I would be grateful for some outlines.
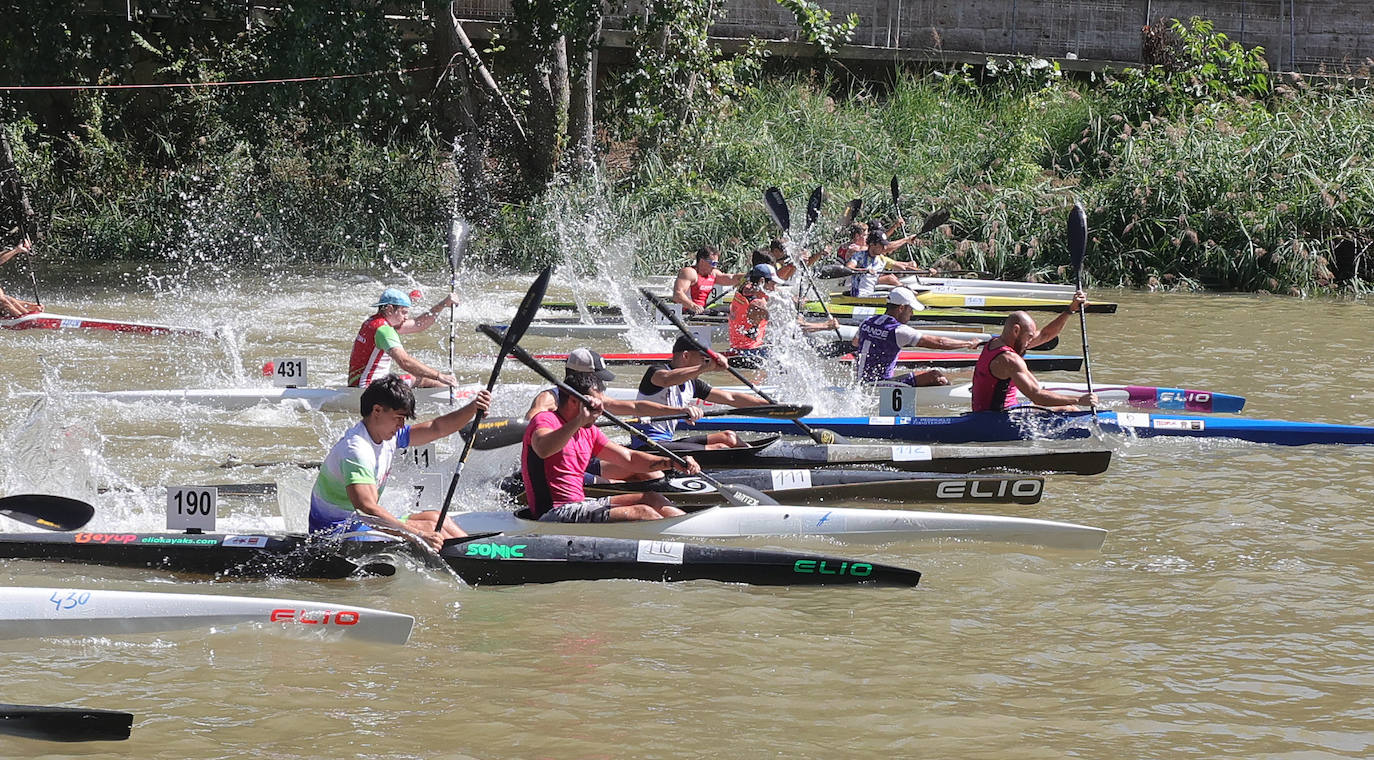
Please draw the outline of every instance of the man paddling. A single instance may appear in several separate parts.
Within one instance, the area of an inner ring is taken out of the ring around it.
[[[893,380],[899,354],[902,348],[915,347],[950,350],[973,349],[980,345],[979,339],[959,340],[941,336],[926,334],[907,325],[919,304],[914,292],[904,287],[898,287],[889,292],[884,314],[868,317],[859,327],[851,345],[859,351],[856,369],[859,380],[866,383]],[[913,386],[935,386],[949,384],[947,377],[938,368],[908,374],[896,381]]]
[[[911,262],[901,261],[890,258],[890,254],[915,240],[917,236],[911,235],[891,242],[881,228],[874,229],[857,222],[849,227],[850,241],[839,248],[837,252],[841,262],[847,267],[861,273],[850,277],[849,294],[855,296],[871,296],[878,285],[900,286],[899,276],[885,271],[890,270],[908,271],[912,273],[935,273]]]
[[[1003,411],[1016,405],[1018,391],[1033,404],[1059,411],[1075,411],[1080,405],[1095,406],[1099,403],[1095,394],[1087,393],[1075,396],[1058,393],[1044,389],[1027,366],[1023,358],[1026,351],[1057,337],[1071,316],[1086,305],[1086,296],[1081,290],[1074,294],[1070,307],[1041,329],[1037,329],[1036,322],[1024,311],[1011,312],[1005,321],[1002,333],[985,346],[975,366],[972,387],[972,411]]]
[[[618,416],[665,416],[678,414],[685,415],[690,421],[701,417],[701,407],[694,405],[671,406],[654,401],[639,399],[632,400],[602,397],[603,409]],[[578,375],[590,374],[603,383],[615,380],[615,374],[608,369],[603,356],[585,347],[570,352],[565,362],[565,382],[571,382]],[[663,473],[658,471],[645,472],[627,468],[618,464],[605,462],[593,457],[585,472],[593,478],[600,477],[617,481],[648,480],[662,477]],[[524,416],[526,420],[531,420],[541,412],[556,411],[558,404],[558,394],[556,386],[538,392]]]
[[[37,303],[24,301],[8,295],[0,288],[0,317],[17,318],[28,314],[42,311],[42,306]],[[13,248],[0,254],[0,265],[4,264],[20,253],[28,253],[31,249],[31,243],[26,238]]]
[[[409,295],[399,289],[387,288],[374,306],[378,311],[363,323],[355,339],[349,362],[348,385],[355,387],[366,387],[375,380],[386,376],[390,371],[393,362],[407,373],[407,382],[416,387],[433,387],[456,386],[457,382],[453,376],[434,369],[408,354],[401,345],[400,335],[420,332],[435,323],[444,308],[454,303],[452,293],[414,320],[409,317],[413,304]]]
[[[681,269],[674,284],[672,301],[682,306],[684,314],[695,315],[703,311],[713,289],[717,284],[727,286],[739,284],[743,275],[722,273],[718,268],[719,260],[719,251],[713,246],[705,245],[698,249],[694,264]]]
[[[661,519],[685,514],[659,493],[651,492],[625,494],[588,500],[584,490],[584,474],[593,456],[629,470],[644,471],[676,468],[688,474],[700,473],[700,467],[689,457],[685,469],[669,458],[627,448],[610,441],[595,424],[602,411],[604,383],[595,373],[578,373],[569,377],[567,385],[592,401],[589,407],[576,397],[559,390],[557,408],[552,411],[541,411],[533,417],[523,439],[521,465],[526,501],[534,518],[546,522],[611,522]]]
[[[674,343],[669,364],[654,364],[647,368],[639,385],[638,398],[673,406],[685,406],[695,399],[735,407],[750,407],[768,404],[767,400],[753,394],[714,388],[699,377],[705,372],[726,369],[718,354],[705,355],[699,351],[695,342],[689,336],[681,335]],[[736,447],[744,445],[733,431],[720,431],[675,441],[673,437],[679,423],[675,420],[636,425],[648,438],[677,451],[685,451]],[[638,449],[648,444],[638,437],[631,442]]]
[[[446,539],[467,535],[449,519],[441,530],[436,530],[437,511],[423,511],[401,520],[379,504],[397,449],[425,445],[457,432],[470,422],[479,410],[488,410],[491,394],[483,388],[468,405],[427,422],[410,425],[406,422],[415,418],[415,400],[410,388],[400,376],[388,375],[373,382],[363,391],[360,402],[361,420],[346,431],[324,459],[312,490],[309,520],[310,532],[336,535],[374,528],[393,534],[413,534],[438,550]]]
[[[737,357],[744,361],[739,366],[757,369],[768,356],[765,338],[769,315],[769,298],[777,285],[786,284],[778,270],[769,264],[760,264],[753,267],[748,274],[747,282],[739,288],[731,303],[729,323],[729,342]],[[805,333],[837,328],[837,323],[833,318],[825,321],[808,321],[799,317],[799,325]]]

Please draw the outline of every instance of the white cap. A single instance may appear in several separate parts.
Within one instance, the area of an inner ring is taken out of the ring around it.
[[[887,299],[887,303],[891,305],[911,306],[916,309],[920,309],[924,306],[918,299],[917,295],[910,289],[906,287],[896,287],[889,292]]]
[[[603,381],[609,381],[614,379],[615,375],[607,369],[605,361],[601,355],[586,348],[578,348],[570,353],[565,362],[565,370],[569,372],[588,373],[594,374]]]

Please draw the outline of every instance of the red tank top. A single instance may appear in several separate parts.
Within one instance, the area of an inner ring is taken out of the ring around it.
[[[691,287],[689,291],[693,301],[699,306],[705,306],[715,285],[716,275],[716,270],[713,270],[710,276],[698,276],[697,280]]]
[[[1015,353],[1011,346],[1001,345],[994,348],[984,347],[975,365],[971,391],[973,411],[1003,411],[1015,405],[1017,398],[1017,390],[1010,380],[998,378],[991,372],[990,365],[995,358],[1005,353]]]

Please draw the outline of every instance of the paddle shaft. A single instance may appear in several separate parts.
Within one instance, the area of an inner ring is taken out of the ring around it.
[[[783,197],[776,187],[770,187],[765,193],[765,203],[769,208],[770,214],[779,225],[784,236],[790,240],[790,213]],[[826,315],[828,321],[834,321],[827,304],[813,278],[811,278],[809,269],[804,260],[795,254],[790,254],[794,268],[801,274],[804,288],[809,286]],[[809,236],[814,215],[808,207],[808,226],[803,236],[805,240]],[[822,189],[818,187],[811,197],[811,204],[816,205]],[[844,340],[837,324],[834,329],[838,340]],[[742,377],[736,373],[736,377]]]
[[[1081,204],[1075,203],[1069,218],[1069,241],[1071,260],[1075,274],[1076,290],[1082,291],[1082,277],[1086,248],[1087,229],[1086,214]],[[1093,393],[1091,376],[1089,344],[1086,328],[1086,308],[1082,307],[1079,311],[1085,379],[1088,395]],[[1095,403],[1091,407],[1094,420],[1098,417]]]
[[[521,442],[528,425],[528,419],[507,417],[487,420],[487,429],[481,431],[479,448],[484,450],[501,448]],[[740,409],[728,408],[707,411],[701,414],[701,418],[733,415],[750,416],[760,416],[773,419],[792,419],[805,415],[811,410],[811,406],[781,405],[770,405]],[[624,419],[632,424],[639,424],[686,419],[690,417],[690,413],[679,413],[670,415],[628,417]],[[611,425],[610,420],[597,422],[598,425]]]
[[[709,356],[714,354],[709,348],[701,344],[676,314],[672,313],[657,295],[651,293],[646,290],[640,291],[667,317],[678,327],[682,334],[688,337],[700,352]],[[776,399],[763,392],[757,385],[727,363],[724,367],[738,380],[747,386],[757,395],[772,404],[778,404]],[[791,420],[795,424],[817,443],[829,443],[834,441],[827,441],[823,435],[800,420]]]
[[[899,204],[899,180],[898,175],[894,174],[891,180],[891,193],[893,208],[897,218],[901,220],[901,226],[903,237],[906,237],[907,229]],[[910,259],[909,252],[907,257]]]
[[[547,266],[531,285],[504,335],[496,340],[501,346],[486,386],[488,392],[493,389],[507,355],[527,329],[542,303],[552,268]],[[480,423],[485,417],[485,410],[478,409],[473,421],[473,434],[466,439],[449,484],[443,504],[435,523],[435,530],[442,534],[444,523],[451,506],[453,497],[464,466],[480,430]]]

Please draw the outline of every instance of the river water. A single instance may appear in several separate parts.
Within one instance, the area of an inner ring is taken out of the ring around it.
[[[916,568],[926,574],[918,590],[757,588],[709,583],[586,582],[476,590],[416,569],[382,579],[336,582],[197,582],[129,570],[0,562],[0,583],[262,595],[346,602],[413,614],[418,624],[409,646],[390,647],[250,630],[5,641],[0,701],[122,709],[137,713],[133,739],[123,744],[55,745],[0,737],[4,757],[276,758],[302,755],[374,758],[877,757],[968,758],[1366,758],[1374,754],[1374,537],[1367,514],[1374,487],[1374,447],[1282,447],[1163,439],[1120,443],[1110,472],[1096,477],[1050,476],[1040,505],[983,510],[1092,524],[1112,531],[1100,555],[976,544],[835,546],[823,540],[739,542],[855,556]],[[221,529],[301,529],[312,472],[289,463],[319,459],[352,418],[285,406],[226,411],[169,405],[81,402],[67,391],[262,385],[259,368],[267,358],[305,356],[315,385],[341,383],[351,338],[382,286],[413,284],[387,273],[287,273],[151,290],[113,275],[43,293],[53,311],[197,326],[231,325],[230,337],[209,341],[83,332],[1,332],[0,494],[39,491],[77,496],[98,505],[93,529],[162,529],[164,485],[278,483],[278,497],[221,497]],[[1249,416],[1374,424],[1374,346],[1368,305],[1259,297],[1113,292],[1119,314],[1089,316],[1094,379],[1205,388],[1246,395]],[[472,324],[508,319],[527,282],[522,278],[474,277],[464,282],[456,366],[467,381],[484,380],[493,353]],[[480,461],[459,491],[460,508],[490,507],[497,462]],[[434,366],[447,366],[446,329],[442,324],[406,340],[407,348]],[[533,386],[498,389],[496,414],[520,413]],[[447,277],[432,272],[419,278],[431,303]],[[509,364],[505,377],[531,384],[534,376]],[[531,339],[531,347],[571,347],[575,342]],[[1079,343],[1075,324],[1065,331],[1064,350]],[[231,457],[267,466],[224,467]]]

